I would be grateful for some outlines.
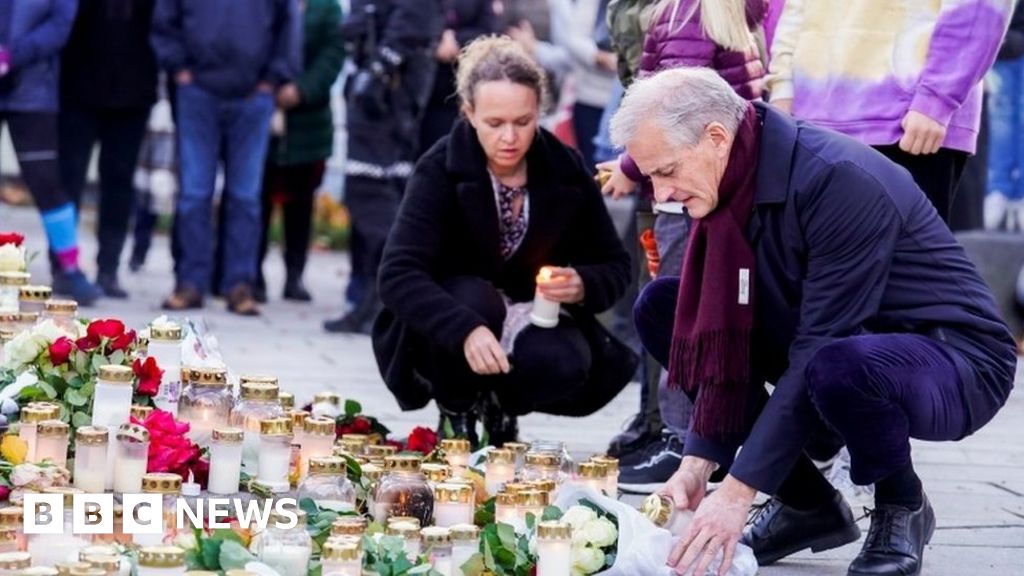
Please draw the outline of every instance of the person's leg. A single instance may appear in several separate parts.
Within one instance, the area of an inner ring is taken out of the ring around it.
[[[66,195],[75,203],[76,210],[79,206],[93,149],[97,138],[99,118],[97,113],[71,107],[66,107],[58,113],[59,147],[58,159],[60,168],[61,184]]]
[[[592,353],[586,339],[573,319],[563,316],[555,328],[526,327],[516,338],[513,353],[509,359],[512,369],[510,376],[497,391],[502,408],[508,413],[517,416],[536,411],[554,413],[557,406],[580,394],[589,375],[592,362]]]
[[[912,155],[901,150],[895,145],[879,146],[875,148],[897,164],[908,170],[915,181],[935,208],[942,220],[948,222],[954,194],[961,175],[967,154],[959,151],[943,148],[934,154],[924,155]]]
[[[287,179],[286,169],[267,160],[265,165],[262,182],[261,205],[261,218],[262,226],[258,251],[256,273],[253,285],[253,292],[257,301],[263,303],[267,301],[266,282],[262,268],[269,250],[269,234],[275,206],[283,202],[287,191],[286,185]]]
[[[231,302],[231,292],[241,287],[246,296],[251,296],[251,287],[255,278],[261,223],[261,185],[265,160],[269,143],[269,124],[273,109],[273,99],[270,94],[259,93],[230,102],[225,120],[225,201],[222,205],[222,210],[226,210],[226,219],[222,290]],[[235,309],[242,313],[252,313],[251,305],[243,309]]]
[[[128,231],[128,225],[136,196],[133,177],[149,114],[148,109],[134,109],[102,112],[99,135],[101,143],[99,162],[100,192],[98,227],[99,249],[97,258],[98,270],[97,282],[108,296],[124,298],[128,294],[120,287],[117,276],[120,259]]]
[[[638,335],[645,350],[654,357],[663,368],[667,369],[680,281],[679,277],[666,277],[656,279],[647,285],[641,293],[634,308],[634,320]]]
[[[572,121],[577,143],[577,147],[583,157],[585,165],[589,171],[596,172],[594,165],[594,153],[595,149],[593,140],[598,130],[603,112],[602,108],[580,103],[576,103],[573,108],[573,116]]]
[[[211,215],[211,204],[216,178],[216,172],[221,146],[221,100],[195,85],[177,87],[177,131],[180,162],[180,188],[176,206],[174,229],[177,249],[177,289],[194,291],[202,296],[208,291],[212,271],[213,225]]]
[[[284,299],[300,301],[311,301],[311,296],[304,286],[302,280],[307,260],[312,232],[312,219],[315,195],[322,181],[325,165],[324,160],[292,167],[293,181],[283,205],[284,235],[284,256],[286,271],[286,279],[284,293]]]
[[[988,113],[988,134],[989,156],[987,165],[988,171],[988,183],[985,204],[985,228],[990,229],[998,229],[1004,225],[1008,197],[1016,188],[1016,183],[1019,178],[1015,171],[1018,167],[1019,142],[1023,136],[1016,133],[1018,129],[1017,117],[1019,116],[1018,107],[1014,102],[1015,92],[1019,93],[1021,80],[1018,76],[1019,68],[1013,60],[1001,60],[994,63],[991,72],[991,92],[987,95]]]

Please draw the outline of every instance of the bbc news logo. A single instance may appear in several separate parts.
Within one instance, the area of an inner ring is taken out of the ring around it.
[[[173,514],[178,531],[196,528],[227,529],[232,526],[227,520],[232,517],[242,527],[261,531],[265,530],[273,513],[276,528],[287,530],[298,526],[297,502],[293,497],[259,502],[254,499],[244,503],[238,498],[216,498],[188,500],[179,497],[174,503]],[[74,494],[72,504],[72,534],[112,534],[114,530],[115,503],[112,494]],[[121,504],[123,509],[122,531],[126,534],[161,534],[165,532],[164,518],[167,518],[162,494],[124,494]],[[24,495],[24,534],[63,534],[65,530],[65,503],[63,494],[32,494]]]

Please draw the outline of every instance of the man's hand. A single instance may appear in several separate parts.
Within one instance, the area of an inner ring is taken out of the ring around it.
[[[538,289],[545,298],[552,301],[567,304],[574,304],[582,301],[585,296],[585,287],[581,278],[576,270],[570,267],[549,267],[551,275],[549,280],[538,284]]]
[[[443,63],[450,63],[455,61],[458,56],[460,48],[452,29],[446,29],[443,33],[441,40],[438,45],[435,54],[436,59]]]
[[[617,56],[614,52],[598,51],[595,57],[595,64],[600,68],[610,72],[617,72]]]
[[[534,55],[537,47],[537,38],[534,29],[528,20],[521,20],[517,26],[513,26],[508,29],[507,33],[510,37],[521,45],[531,56]]]
[[[691,456],[684,456],[679,468],[660,490],[659,494],[670,496],[678,510],[696,510],[705,496],[707,484],[716,466],[713,462]]]
[[[770,104],[780,111],[790,115],[792,114],[792,106],[793,102],[792,98],[782,98],[778,99],[774,99],[770,100]]]
[[[697,509],[687,534],[679,541],[669,556],[668,565],[680,574],[690,573],[690,568],[695,566],[694,574],[703,574],[719,552],[723,550],[723,558],[718,576],[725,576],[730,569],[737,544],[747,520],[749,510],[757,491],[729,475],[719,489],[704,499]]]
[[[262,81],[257,84],[256,93],[273,94],[274,90],[274,86],[269,82],[265,81]]]
[[[510,365],[508,359],[496,337],[486,326],[479,326],[471,332],[464,342],[464,355],[472,371],[480,375],[492,375],[510,372]]]
[[[933,154],[939,150],[945,138],[947,128],[937,121],[919,112],[911,110],[906,114],[901,123],[904,133],[899,142],[900,149],[912,155]]]
[[[277,92],[276,98],[278,106],[287,110],[294,108],[300,104],[302,99],[301,94],[297,87],[294,83],[289,83],[280,87]]]
[[[176,84],[180,86],[188,85],[193,82],[193,77],[191,71],[186,69],[183,69],[178,71],[175,75],[174,79]]]
[[[637,189],[637,183],[630,179],[621,171],[619,159],[609,161],[597,164],[596,167],[600,173],[610,173],[607,179],[601,187],[602,194],[611,195],[613,200],[617,200],[632,194]]]

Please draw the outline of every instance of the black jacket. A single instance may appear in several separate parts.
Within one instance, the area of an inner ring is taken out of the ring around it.
[[[78,13],[68,42],[63,49],[60,86],[62,106],[92,109],[148,108],[156,101],[157,71],[156,59],[149,43],[150,26],[155,0],[80,0]]]
[[[409,182],[400,211],[388,241],[379,273],[380,295],[385,308],[374,327],[374,349],[382,375],[403,409],[417,409],[430,400],[424,388],[414,380],[410,348],[415,338],[426,338],[459,355],[471,330],[486,324],[484,319],[443,290],[439,282],[458,276],[475,276],[489,281],[515,302],[532,301],[535,291],[535,276],[543,265],[573,266],[586,284],[583,304],[565,307],[580,325],[594,352],[587,398],[579,401],[572,416],[594,412],[617,394],[630,379],[636,366],[636,357],[597,323],[593,315],[610,308],[630,284],[630,260],[610,220],[599,191],[576,153],[567,148],[548,132],[541,129],[528,154],[529,226],[521,245],[507,262],[500,254],[497,209],[483,151],[472,126],[460,119],[449,134],[422,156]]]

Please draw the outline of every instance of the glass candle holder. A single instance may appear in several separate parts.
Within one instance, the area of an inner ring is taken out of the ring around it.
[[[142,548],[138,553],[138,565],[137,576],[184,576],[186,572],[186,554],[184,550],[175,546],[154,546]]]
[[[64,300],[50,299],[45,302],[41,320],[51,320],[59,328],[73,335],[78,335],[79,331],[79,322],[77,318],[78,304],[72,300]]]
[[[60,414],[59,406],[47,403],[25,405],[20,411],[19,438],[27,444],[26,462],[37,462],[36,458],[38,434],[38,427],[41,422],[58,419]],[[57,413],[55,417],[53,407],[56,407]]]
[[[656,525],[667,530],[675,536],[683,536],[692,518],[692,512],[677,510],[673,499],[667,495],[653,494],[645,499],[640,507],[640,512]]]
[[[15,330],[16,334],[32,329],[39,321],[42,316],[42,313],[32,312],[18,312],[18,328]]]
[[[11,552],[0,553],[0,575],[8,575],[13,576],[19,574],[24,570],[29,568],[32,563],[32,557],[30,553],[26,552],[21,552],[13,551]]]
[[[0,553],[20,551],[19,546],[19,539],[18,528],[11,526],[0,526]]]
[[[287,492],[290,488],[289,475],[289,467],[291,459],[292,420],[286,417],[261,420],[260,449],[257,474],[258,481],[275,493]]]
[[[20,310],[20,289],[28,285],[30,278],[30,274],[22,272],[9,271],[11,272],[0,272],[0,313],[18,313]]]
[[[286,411],[296,408],[295,407],[295,399],[293,394],[289,392],[279,392],[278,398],[280,406]]]
[[[251,475],[255,473],[259,457],[260,433],[260,424],[262,420],[286,416],[278,401],[279,388],[276,378],[269,376],[241,376],[240,381],[240,400],[231,410],[229,421],[230,426],[244,431],[242,458],[242,470]]]
[[[132,405],[130,409],[130,418],[143,422],[154,412],[155,408],[151,406]]]
[[[452,544],[452,572],[454,576],[464,576],[462,566],[475,554],[479,552],[479,547],[480,529],[476,526],[472,524],[461,524],[450,527],[450,532]]]
[[[489,496],[493,496],[499,492],[505,484],[514,480],[515,474],[515,455],[511,450],[505,449],[491,449],[487,455],[487,463],[485,473],[485,486]]]
[[[433,568],[442,576],[452,576],[452,544],[450,530],[444,526],[424,527],[420,532],[422,548]]]
[[[45,309],[45,302],[52,298],[52,290],[49,286],[35,285],[26,285],[20,287],[19,294],[19,306],[20,312],[42,314]]]
[[[299,476],[301,480],[307,476],[311,459],[321,457],[328,457],[333,455],[333,449],[336,433],[336,425],[334,419],[311,417],[304,421],[301,445],[300,468]]]
[[[341,401],[340,397],[337,393],[325,391],[316,394],[313,399],[311,411],[313,417],[320,417],[332,419],[336,419],[341,413]]]
[[[9,531],[13,531],[15,539],[15,549],[19,551],[25,551],[27,543],[24,531],[24,511],[23,507],[19,505],[0,508],[0,529]]]
[[[7,343],[12,341],[17,335],[15,328],[9,327],[12,322],[16,324],[17,315],[12,314],[6,315],[0,314],[0,366],[5,365],[4,354],[4,349]]]
[[[571,576],[572,570],[571,544],[572,540],[572,527],[566,523],[550,521],[539,523],[537,529],[537,576]]]
[[[43,494],[59,494],[63,496],[64,504],[63,532],[56,534],[30,534],[27,539],[27,552],[31,554],[34,564],[40,566],[52,566],[58,562],[76,559],[80,550],[90,545],[91,536],[74,534],[73,509],[73,499],[75,494],[81,494],[80,489],[51,487],[43,490]]]
[[[559,321],[560,305],[557,301],[550,300],[542,294],[540,287],[550,282],[553,273],[551,268],[547,267],[542,267],[535,280],[537,287],[533,304],[533,308],[530,317],[531,323],[537,327],[546,328],[553,328],[557,326]]]
[[[427,525],[433,516],[433,494],[420,470],[421,457],[409,455],[394,455],[385,459],[385,475],[377,485],[374,495],[373,515],[375,520],[382,523],[392,516],[408,516],[417,518],[422,525]]]
[[[80,555],[80,561],[88,565],[92,571],[98,570],[105,576],[120,576],[122,565],[121,557],[114,550],[103,547],[99,547],[108,551],[102,554],[88,554],[86,553],[90,548],[98,548],[94,546],[86,549]],[[130,563],[126,562],[124,566],[126,574],[130,574]],[[75,574],[82,573],[76,571]]]
[[[331,456],[319,456],[311,459],[309,465],[309,474],[298,487],[298,497],[300,501],[304,498],[310,498],[322,509],[332,510],[341,513],[351,512],[355,510],[356,500],[356,493],[354,487],[347,477],[347,462],[342,458]]]
[[[543,454],[544,453],[555,455],[558,459],[559,467],[562,476],[559,480],[560,483],[572,478],[574,470],[574,462],[568,451],[564,442],[558,441],[538,440],[531,443],[527,453]]]
[[[257,547],[257,556],[259,560],[283,575],[300,575],[307,574],[312,553],[312,541],[307,531],[306,524],[306,515],[304,511],[297,510],[298,524],[292,528],[286,529],[279,527],[278,523],[288,523],[291,519],[275,514],[271,514],[267,530],[262,534]]]
[[[151,324],[147,355],[154,358],[163,373],[157,394],[153,398],[153,402],[156,407],[168,412],[177,417],[182,390],[181,369],[181,345],[183,334],[182,327],[175,323],[168,322],[157,324]]]
[[[363,554],[358,544],[348,542],[328,539],[322,548],[321,563],[322,567],[321,574],[325,576],[362,576],[362,570]]]
[[[532,514],[536,520],[540,520],[543,515],[544,508],[550,504],[550,494],[536,490],[526,490],[516,494],[516,516],[521,523],[525,524],[528,514]]]
[[[118,493],[127,493],[131,494],[140,493],[142,486],[142,478],[146,474],[150,439],[149,433],[144,427],[133,424],[124,424],[118,430],[116,440],[116,454],[115,458],[116,472],[113,476],[113,490]]]
[[[213,429],[228,426],[230,412],[234,404],[232,391],[227,379],[227,371],[223,368],[188,368],[188,383],[183,392],[179,404],[180,419],[190,423],[189,437],[200,446],[208,445]]]
[[[537,480],[551,480],[560,483],[562,479],[559,460],[557,455],[550,453],[527,453],[525,457],[525,463],[522,471],[520,475],[520,480],[527,482]]]
[[[103,493],[107,484],[109,431],[106,427],[87,426],[76,429],[76,445],[73,476],[74,487],[82,490],[87,493]]]
[[[518,520],[517,509],[517,493],[499,492],[495,497],[495,522],[516,525]]]
[[[456,473],[464,469],[468,466],[471,449],[471,445],[468,440],[459,438],[441,439],[440,446],[444,453],[448,464],[452,469]]]
[[[387,535],[401,537],[404,541],[404,547],[406,555],[410,562],[414,562],[421,552],[421,546],[420,525],[410,522],[392,522],[388,524],[386,531]]]
[[[605,488],[606,494],[613,498],[617,498],[618,492],[619,464],[619,459],[614,457],[601,455],[592,457],[591,461],[604,465],[606,469]]]
[[[40,462],[47,460],[61,467],[66,467],[69,442],[69,425],[59,420],[46,420],[38,424],[35,461]]]
[[[165,541],[175,536],[176,532],[176,502],[181,493],[182,481],[181,475],[170,473],[148,473],[142,477],[142,492],[146,494],[157,494],[163,497],[163,514],[161,518],[161,534],[133,534],[133,542],[140,547],[155,546],[161,545]]]
[[[391,445],[366,445],[364,452],[367,457],[371,459],[379,458],[383,459],[387,457],[398,453],[398,447]]]
[[[597,462],[582,462],[578,465],[577,472],[578,477],[576,481],[582,485],[592,489],[601,494],[605,491],[607,484],[606,480],[607,474],[606,466]]]
[[[425,476],[432,490],[436,489],[437,485],[444,483],[452,478],[452,471],[451,467],[445,464],[429,463],[422,463],[421,470]]]
[[[435,525],[446,528],[459,524],[472,523],[474,514],[474,490],[472,486],[464,484],[442,484],[437,485],[434,489],[434,507],[433,516]]]
[[[210,467],[207,490],[212,494],[221,495],[236,494],[239,490],[244,434],[242,430],[235,428],[217,428],[212,431],[210,450]]]
[[[528,444],[521,442],[506,442],[501,446],[504,448],[512,451],[515,456],[515,469],[517,475],[520,472],[525,463],[525,455],[529,448]]]

